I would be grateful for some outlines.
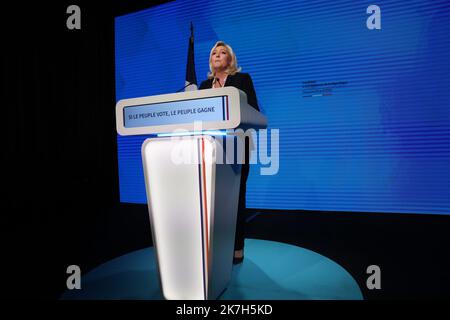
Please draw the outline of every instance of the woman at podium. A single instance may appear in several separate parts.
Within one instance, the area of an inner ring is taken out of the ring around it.
[[[252,80],[249,74],[240,72],[241,68],[237,64],[237,59],[231,47],[222,41],[218,41],[211,50],[209,60],[210,71],[208,74],[208,79],[202,82],[199,89],[204,89],[219,88],[227,86],[232,86],[245,92],[247,96],[247,103],[258,111],[259,111],[256,95]],[[249,141],[246,137],[245,146],[245,160],[242,166],[239,197],[237,219],[236,233],[234,251],[234,257],[233,262],[236,264],[242,262],[244,257],[245,220],[246,206],[246,184],[249,173]]]

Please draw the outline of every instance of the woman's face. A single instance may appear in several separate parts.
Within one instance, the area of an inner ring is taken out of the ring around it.
[[[224,46],[217,46],[213,51],[211,57],[211,62],[214,70],[217,71],[225,70],[229,65],[231,58],[227,50]]]

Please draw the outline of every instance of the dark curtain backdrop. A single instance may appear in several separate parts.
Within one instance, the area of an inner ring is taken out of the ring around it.
[[[114,16],[152,5],[149,1],[136,1],[132,5],[117,1],[84,1],[36,2],[31,3],[15,2],[3,5],[1,22],[2,126],[2,204],[3,268],[7,287],[4,291],[9,297],[26,298],[56,298],[65,289],[66,267],[75,263],[85,272],[102,262],[129,251],[151,244],[146,208],[139,206],[121,210],[119,203],[115,125],[114,34]],[[66,26],[66,7],[75,3],[81,7],[81,30],[68,30]]]

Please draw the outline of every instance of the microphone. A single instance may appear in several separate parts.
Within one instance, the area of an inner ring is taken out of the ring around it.
[[[215,76],[214,81],[217,81],[222,88],[222,85],[219,78],[217,76],[216,78]]]
[[[193,83],[189,83],[180,89],[175,92],[177,93],[183,90],[189,86],[192,85],[197,85]]]

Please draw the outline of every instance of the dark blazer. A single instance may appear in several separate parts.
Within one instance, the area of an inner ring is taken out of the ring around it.
[[[251,77],[248,73],[239,73],[239,72],[233,75],[228,75],[225,82],[225,86],[232,86],[237,88],[245,92],[247,96],[247,100],[248,104],[255,108],[255,109],[259,111],[259,108],[254,87]],[[213,79],[207,79],[201,83],[199,89],[208,89],[212,88],[212,83]]]

